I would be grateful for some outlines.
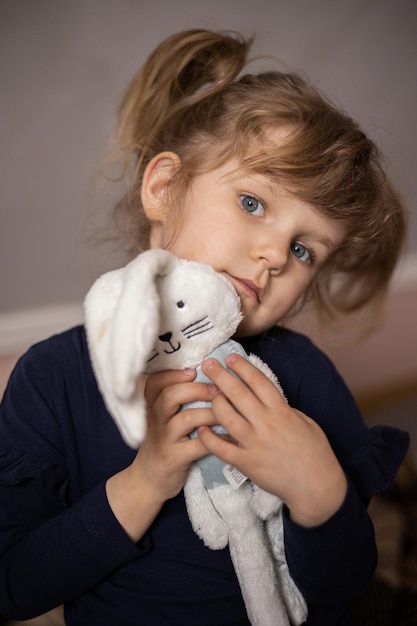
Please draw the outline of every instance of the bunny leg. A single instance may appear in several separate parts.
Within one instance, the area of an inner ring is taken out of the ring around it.
[[[282,506],[282,500],[278,497],[262,489],[253,483],[251,486],[251,495],[249,501],[249,506],[255,514],[263,520],[266,520],[273,516],[277,515]]]
[[[303,623],[307,619],[308,611],[306,602],[292,578],[288,568],[285,555],[284,536],[282,517],[282,511],[278,515],[268,520],[266,524],[267,533],[275,560],[276,572],[279,581],[282,597],[292,624],[297,626]]]
[[[249,619],[253,626],[290,626],[285,606],[279,592],[279,584],[277,580],[274,563],[262,521],[251,511],[247,503],[249,486],[244,486],[235,491],[232,487],[225,485],[209,491],[214,505],[229,527],[229,548],[232,560],[242,593]]]

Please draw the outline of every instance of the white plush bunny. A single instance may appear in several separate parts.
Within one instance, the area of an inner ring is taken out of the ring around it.
[[[235,332],[242,318],[239,298],[230,282],[209,265],[179,259],[165,250],[151,250],[141,254],[125,267],[103,275],[94,283],[85,300],[86,328],[90,353],[97,380],[107,406],[128,445],[136,448],[144,438],[146,430],[146,407],[139,375],[170,369],[196,368],[198,380],[208,381],[201,372],[200,363],[211,355],[223,363],[227,354],[239,352],[259,368],[281,389],[275,375],[258,357],[246,355],[241,346],[230,338]],[[211,455],[195,463],[191,468],[184,490],[188,514],[194,530],[210,549],[222,549],[228,545],[250,621],[255,626],[280,626],[303,623],[307,616],[306,603],[290,576],[285,558],[280,499],[264,491],[249,481],[233,468]]]

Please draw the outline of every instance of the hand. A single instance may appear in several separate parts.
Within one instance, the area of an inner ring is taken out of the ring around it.
[[[290,407],[272,382],[247,360],[237,355],[230,355],[226,360],[228,367],[239,376],[241,381],[228,372],[215,359],[210,359],[203,364],[203,372],[215,383],[216,389],[209,387],[212,398],[212,409],[216,423],[221,424],[230,434],[232,441],[224,441],[204,426],[199,429],[199,438],[206,449],[226,462],[235,466],[260,487],[280,497],[287,505],[293,520],[304,526],[313,526],[325,522],[341,505],[346,495],[347,483],[344,473],[322,429],[312,420],[299,411]]]
[[[166,371],[148,377],[145,388],[145,395],[147,406],[147,435],[138,452],[135,462],[140,468],[141,475],[151,484],[154,492],[164,501],[177,495],[184,485],[191,463],[209,453],[198,438],[189,439],[189,434],[203,425],[211,425],[215,423],[211,408],[191,408],[178,413],[181,405],[198,400],[210,402],[212,396],[208,384],[191,382],[195,377],[195,370],[185,371]]]
[[[216,422],[210,408],[189,409],[178,413],[180,406],[187,402],[200,401],[211,401],[212,394],[210,385],[194,382],[195,370],[161,372],[148,377],[145,384],[145,395],[147,406],[147,433],[132,464],[126,469],[107,480],[107,495],[114,513],[131,538],[136,541],[142,536],[154,519],[165,501],[177,495],[185,483],[190,465],[194,461],[208,454],[208,450],[198,438],[189,439],[189,433],[203,425],[212,425]]]

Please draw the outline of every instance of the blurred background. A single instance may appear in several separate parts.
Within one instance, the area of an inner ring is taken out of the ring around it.
[[[0,357],[3,364],[1,386],[17,356],[35,341],[82,320],[82,303],[85,293],[98,274],[121,263],[89,240],[111,208],[112,188],[102,188],[97,194],[92,181],[107,150],[114,126],[116,108],[127,83],[157,43],[176,30],[198,27],[237,30],[256,37],[254,52],[279,58],[283,68],[305,72],[323,91],[355,117],[384,150],[392,176],[401,189],[410,211],[410,232],[405,253],[393,284],[385,320],[381,329],[360,345],[348,332],[321,336],[305,317],[299,323],[331,355],[360,402],[372,407],[385,405],[399,395],[416,409],[415,393],[417,386],[417,176],[416,117],[417,5],[416,0],[154,0],[0,0],[0,199],[1,217],[0,240]],[[269,68],[276,62],[265,59],[260,66]]]

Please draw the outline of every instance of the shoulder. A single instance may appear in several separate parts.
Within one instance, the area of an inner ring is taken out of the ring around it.
[[[49,338],[34,345],[19,359],[11,375],[2,400],[1,409],[0,429],[6,429],[9,438],[15,432],[17,440],[21,435],[21,430],[43,432],[48,439],[51,434],[58,439],[64,424],[74,417],[85,415],[86,399],[97,396],[97,388],[89,357],[84,328],[79,326]]]
[[[28,458],[35,468],[45,466],[66,468],[72,477],[73,494],[81,494],[87,484],[94,485],[112,473],[114,466],[118,472],[121,466],[117,455],[121,450],[123,464],[127,455],[129,459],[130,451],[121,439],[116,426],[105,406],[92,369],[84,328],[79,326],[40,342],[29,349],[18,362],[11,376],[0,406],[0,451],[2,442],[7,441],[7,448]]]
[[[50,385],[64,376],[75,376],[77,371],[91,369],[85,330],[83,326],[77,326],[68,330],[50,337],[33,345],[18,361],[12,374],[11,381],[16,377],[22,377],[27,381],[34,379],[40,383],[43,378],[47,378]]]
[[[57,360],[65,360],[67,358],[73,358],[82,357],[88,354],[86,335],[84,326],[80,325],[69,329],[61,333],[56,334],[33,345],[23,356],[21,360],[25,362],[36,361],[41,361],[47,363],[52,360],[56,363]]]
[[[276,326],[259,335],[252,337],[245,338],[243,342],[246,347],[250,347],[251,350],[256,350],[268,353],[271,351],[275,352],[280,349],[281,358],[292,359],[290,358],[303,359],[306,353],[324,356],[324,353],[305,335],[299,332],[280,326]]]

